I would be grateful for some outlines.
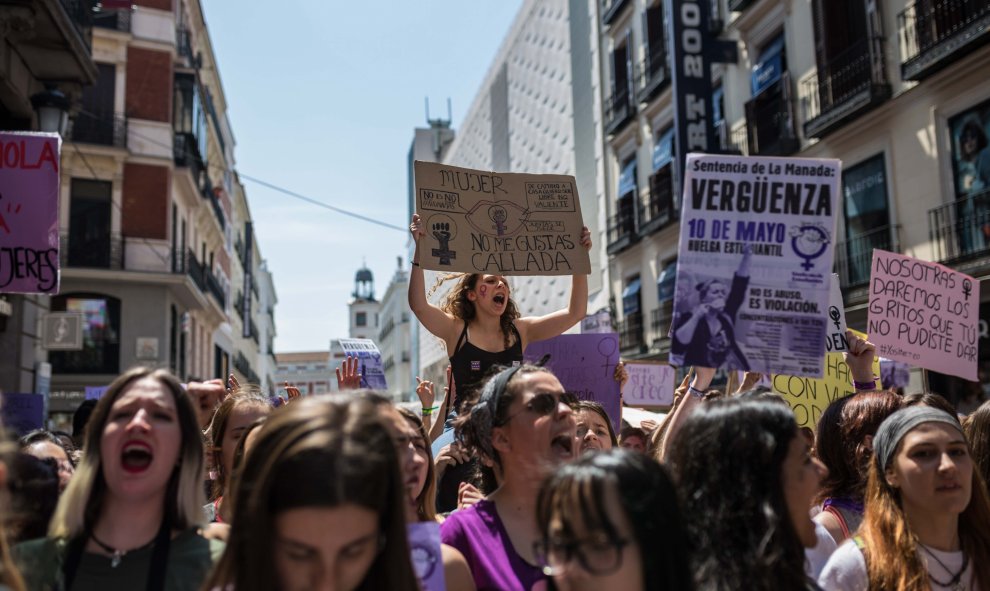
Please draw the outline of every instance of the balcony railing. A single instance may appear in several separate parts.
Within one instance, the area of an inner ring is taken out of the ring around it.
[[[642,313],[638,312],[637,313],[627,314],[619,323],[619,329],[620,349],[624,351],[635,350],[642,351],[645,347],[645,343],[643,331],[643,320]]]
[[[608,25],[613,22],[627,4],[630,4],[629,0],[601,0],[601,17],[603,25]]]
[[[891,96],[891,88],[887,81],[885,70],[883,37],[878,33],[855,43],[826,64],[820,65],[816,74],[802,81],[802,98],[805,104],[805,119],[804,130],[807,137],[820,138],[885,101]]]
[[[186,254],[184,268],[185,273],[189,276],[200,291],[204,293],[207,291],[206,282],[206,272],[204,267],[197,259],[193,250],[188,250]]]
[[[235,300],[233,304],[235,310],[239,318],[243,320],[244,316],[243,314],[244,296],[242,292],[238,290]]]
[[[92,13],[92,6],[94,2],[91,0],[59,0],[75,30],[86,47],[91,51],[92,47],[92,28],[93,24]]]
[[[907,80],[920,80],[942,69],[990,40],[990,0],[919,0],[899,13],[897,18],[901,48],[902,77]]]
[[[650,193],[647,202],[643,205],[641,210],[639,231],[641,235],[646,235],[668,226],[678,219],[675,205],[672,178],[669,168],[665,168],[650,177]]]
[[[634,113],[634,107],[632,99],[627,88],[623,84],[622,88],[616,90],[614,94],[606,98],[604,106],[605,118],[605,130],[608,135],[614,134],[621,130],[628,122],[632,120]]]
[[[659,307],[651,311],[651,331],[654,343],[668,339],[668,335],[673,319],[673,300],[668,300],[660,303]]]
[[[205,281],[207,290],[217,303],[222,310],[226,310],[226,292],[216,277],[208,270],[204,268]]]
[[[120,115],[108,114],[94,115],[82,111],[73,122],[67,139],[73,142],[109,146],[120,148],[126,148],[127,142],[127,119]]]
[[[788,72],[784,72],[780,79],[746,104],[748,155],[779,156],[788,156],[798,151],[800,144],[796,134],[792,82]]]
[[[669,61],[661,39],[653,39],[649,41],[647,54],[645,59],[638,64],[636,78],[637,100],[641,102],[647,102],[668,86],[670,82],[669,69]],[[661,47],[657,51],[656,47]]]
[[[82,230],[72,233],[61,233],[60,238],[60,262],[63,267],[120,270],[124,269],[124,240],[121,235],[117,233],[105,234],[92,239],[84,238]]]
[[[739,155],[747,155],[748,144],[747,133],[747,127],[744,123],[731,130],[728,121],[723,119],[715,123],[716,135],[718,136],[720,148],[723,153]]]
[[[853,237],[846,241],[836,243],[835,258],[835,269],[840,278],[842,288],[851,288],[865,285],[869,282],[873,250],[878,249],[896,252],[899,248],[895,241],[896,228],[891,226],[887,225]]]
[[[188,67],[194,67],[197,65],[193,50],[192,43],[191,34],[189,30],[183,27],[176,28],[176,51],[178,56],[184,61]]]
[[[127,10],[112,10],[108,11],[93,12],[93,25],[96,27],[124,32],[131,32],[131,11]]]
[[[936,261],[954,265],[960,263],[977,261],[979,267],[989,262],[990,254],[990,189],[929,210],[929,229]]]
[[[256,344],[260,345],[259,339],[260,337],[260,333],[258,328],[254,320],[250,318],[249,322],[249,326],[251,337]]]
[[[636,231],[635,216],[631,201],[623,203],[621,199],[618,208],[618,212],[609,218],[607,231],[608,237],[607,254],[615,254],[626,248],[638,239]]]
[[[201,177],[203,173],[203,162],[197,146],[196,137],[190,133],[180,133],[178,132],[174,134],[173,150],[173,155],[176,166],[188,168],[192,175],[195,186],[200,186],[202,181]]]

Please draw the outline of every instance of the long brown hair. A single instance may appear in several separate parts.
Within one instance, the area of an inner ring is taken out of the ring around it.
[[[990,401],[984,403],[967,417],[963,423],[964,432],[968,440],[975,463],[985,483],[990,482]]]
[[[910,527],[903,509],[900,492],[889,484],[879,464],[879,460],[874,457],[870,464],[866,493],[865,514],[859,531],[863,541],[870,589],[882,589],[892,591],[928,591],[930,587],[927,572],[918,555],[916,537]],[[973,565],[978,586],[982,589],[990,589],[990,501],[986,486],[978,470],[973,469],[971,501],[958,518],[959,535],[962,549]],[[903,438],[895,451],[894,457],[902,450]]]
[[[422,489],[417,496],[417,516],[419,521],[423,522],[436,521],[436,490],[437,482],[433,455],[429,437],[422,421],[413,411],[401,406],[396,406],[397,411],[412,425],[416,428],[425,445],[428,462],[427,478]]]
[[[474,303],[469,299],[467,294],[475,289],[478,281],[482,274],[475,273],[464,275],[447,295],[440,309],[464,321],[467,326],[476,316],[476,309]],[[511,289],[506,306],[500,318],[500,325],[503,335],[504,348],[509,348],[511,344],[511,337],[514,333],[513,328],[513,321],[521,316],[511,296]]]
[[[382,423],[371,400],[352,394],[302,398],[273,412],[263,425],[237,476],[237,487],[234,492],[236,512],[252,516],[233,520],[226,549],[202,590],[235,588],[239,591],[276,589],[280,586],[274,560],[275,519],[279,512],[306,507],[336,507],[353,504],[372,510],[378,515],[383,545],[358,587],[359,591],[380,589],[419,591],[411,563],[404,516],[405,494],[395,446],[387,428]]]
[[[213,481],[210,496],[211,501],[215,500],[222,496],[227,483],[231,476],[223,465],[223,453],[222,446],[229,420],[235,409],[242,406],[254,406],[267,409],[269,412],[272,408],[270,401],[257,386],[244,385],[221,403],[215,412],[209,430],[210,442],[209,440],[212,464],[216,472],[216,477]]]

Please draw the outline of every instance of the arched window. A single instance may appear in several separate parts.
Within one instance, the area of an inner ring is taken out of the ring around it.
[[[50,310],[82,313],[83,349],[78,351],[52,351],[49,356],[53,372],[69,374],[119,374],[120,360],[120,300],[110,296],[92,293],[74,293],[52,297]]]

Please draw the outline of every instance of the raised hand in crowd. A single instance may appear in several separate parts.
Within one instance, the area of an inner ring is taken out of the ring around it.
[[[445,372],[445,376],[446,384],[443,389],[444,396],[441,402],[437,405],[434,392],[434,403],[429,406],[437,406],[437,407],[432,413],[434,419],[431,427],[427,429],[431,445],[439,436],[443,434],[445,420],[451,409],[451,402],[455,397],[455,388],[451,365],[448,365]],[[422,407],[427,408],[426,403]]]
[[[358,389],[361,387],[361,375],[358,369],[358,365],[359,361],[357,357],[348,355],[340,366],[335,370],[338,388],[341,392],[343,390]]]
[[[851,331],[847,329],[846,334],[848,346],[848,351],[844,353],[844,358],[849,370],[854,385],[857,391],[868,391],[877,389],[873,372],[873,366],[876,353],[875,345],[867,340],[859,338]]]
[[[735,392],[735,394],[740,394],[748,391],[756,387],[763,377],[763,374],[755,372],[749,372],[747,371]]]
[[[469,460],[471,456],[462,446],[455,442],[441,448],[435,457],[436,476],[438,480],[445,470],[452,466],[461,464]]]
[[[428,433],[434,418],[434,413],[439,409],[435,404],[435,391],[434,382],[427,380],[423,380],[418,376],[416,376],[417,384],[416,392],[421,404],[422,421]]]
[[[301,395],[300,391],[297,387],[291,386],[287,381],[283,383],[287,394],[288,400],[287,402],[290,402],[300,397]]]
[[[190,397],[196,410],[199,424],[202,430],[206,430],[210,424],[215,410],[228,394],[222,379],[213,379],[203,382],[189,382],[186,386],[186,392]]]
[[[678,408],[670,414],[661,451],[661,457],[665,458],[672,442],[676,437],[679,426],[691,413],[695,407],[701,403],[708,388],[710,386],[716,372],[715,368],[694,367],[694,376],[690,382],[686,393],[681,396]]]
[[[458,510],[462,510],[472,506],[485,498],[485,496],[479,489],[469,482],[463,482],[459,484],[458,493]]]
[[[616,366],[613,375],[614,380],[619,383],[620,397],[624,389],[624,388],[629,378],[628,372],[625,367],[625,364],[620,360]]]
[[[227,380],[227,393],[231,394],[237,391],[240,387],[239,382],[233,373],[230,373]]]

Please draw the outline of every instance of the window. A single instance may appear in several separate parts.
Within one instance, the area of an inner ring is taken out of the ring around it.
[[[54,372],[72,374],[118,374],[120,367],[120,347],[119,343],[120,321],[120,299],[98,294],[79,293],[57,296],[51,299],[51,311],[59,311],[80,312],[83,316],[83,349],[79,351],[50,351],[50,360]]]
[[[367,312],[356,312],[355,319],[355,325],[359,327],[363,327],[367,326]]]
[[[950,120],[949,125],[952,142],[952,159],[954,184],[956,201],[957,237],[961,254],[969,254],[986,249],[990,244],[990,164],[990,131],[990,100],[957,115]]]
[[[115,257],[111,256],[112,247],[111,234],[112,182],[84,179],[71,179],[71,190],[68,253],[68,266],[96,268],[111,268],[112,261],[119,267],[119,243]]]
[[[887,198],[884,159],[883,154],[879,154],[844,171],[843,176],[843,190],[846,236],[846,255],[848,259],[848,282],[853,285],[863,283],[869,280],[873,248],[889,250],[890,245],[889,211]]]

